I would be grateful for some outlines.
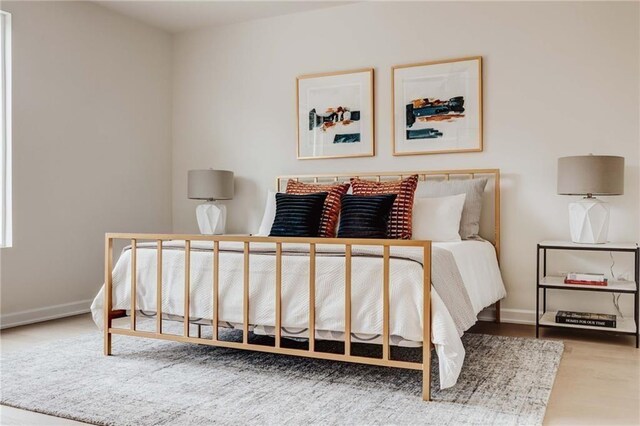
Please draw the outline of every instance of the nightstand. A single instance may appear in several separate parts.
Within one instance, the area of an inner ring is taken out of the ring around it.
[[[639,309],[640,255],[640,249],[636,243],[579,244],[570,242],[558,241],[542,241],[537,246],[536,313],[536,337],[539,337],[539,327],[574,328],[594,330],[611,333],[630,335],[636,335],[636,348],[639,347],[640,340],[639,325],[637,321]],[[555,323],[556,311],[547,311],[547,290],[586,291],[605,293],[618,293],[634,295],[634,313],[633,318],[617,318],[616,328],[611,328],[582,325]],[[609,281],[607,286],[599,286],[568,284],[564,284],[564,277],[560,276],[547,275],[547,252],[560,250],[606,252],[619,252],[628,253],[634,256],[634,281],[619,281],[613,280]],[[540,310],[540,293],[542,289],[542,314]],[[541,268],[541,256],[542,258],[542,271]]]

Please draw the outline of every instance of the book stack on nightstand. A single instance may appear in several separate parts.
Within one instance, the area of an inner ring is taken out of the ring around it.
[[[602,286],[608,286],[608,280],[604,274],[586,273],[577,273],[568,273],[564,279],[565,284],[589,285]]]
[[[581,244],[559,241],[541,241],[537,247],[537,280],[536,303],[536,337],[539,337],[539,327],[576,328],[587,329],[620,334],[635,335],[637,349],[640,342],[640,330],[637,321],[639,310],[639,284],[640,249],[636,243]],[[621,252],[630,254],[634,256],[634,265],[635,277],[634,281],[607,280],[604,275],[596,274],[567,274],[563,276],[547,275],[547,252],[558,250]],[[606,314],[565,311],[547,311],[547,290],[585,291],[628,294],[634,296],[634,316],[622,318]],[[540,308],[540,294],[542,290],[542,312]]]

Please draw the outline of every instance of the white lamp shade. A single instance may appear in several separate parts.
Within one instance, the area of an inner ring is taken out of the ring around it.
[[[228,200],[233,198],[234,188],[234,175],[232,171],[207,169],[205,170],[190,170],[188,173],[188,199],[213,200]]]
[[[624,192],[624,157],[614,156],[587,155],[583,156],[572,156],[559,158],[558,165],[557,192],[561,195],[622,195]]]

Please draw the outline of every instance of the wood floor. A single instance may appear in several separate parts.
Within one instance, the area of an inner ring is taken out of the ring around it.
[[[640,351],[636,349],[631,337],[607,335],[583,331],[571,332],[560,330],[543,330],[541,337],[565,340],[565,350],[552,392],[544,421],[545,425],[640,425]],[[69,318],[0,331],[0,350],[4,353],[23,350],[34,344],[70,337],[95,330],[95,326],[88,314]],[[0,425],[71,425],[80,423],[0,405]],[[480,322],[469,331],[473,332],[509,336],[534,337],[534,327],[525,325],[499,324]]]

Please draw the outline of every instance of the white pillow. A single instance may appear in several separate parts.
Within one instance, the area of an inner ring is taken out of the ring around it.
[[[276,192],[268,189],[267,195],[264,213],[258,232],[255,236],[269,236],[275,218],[276,212]]]
[[[413,225],[412,229],[413,239],[420,240],[429,240],[438,242],[457,241],[461,241],[459,231],[462,212],[464,205],[466,194],[460,194],[451,196],[427,198],[415,198],[413,210]]]

